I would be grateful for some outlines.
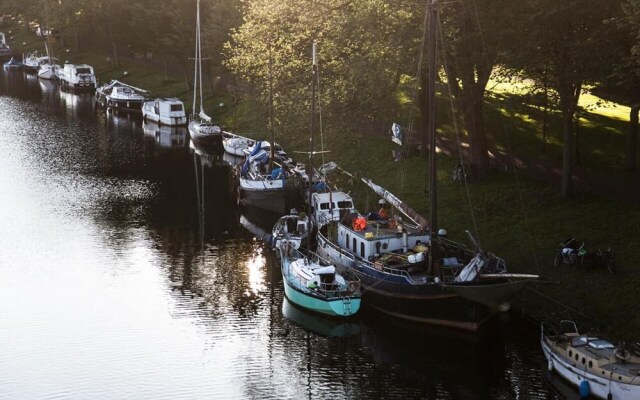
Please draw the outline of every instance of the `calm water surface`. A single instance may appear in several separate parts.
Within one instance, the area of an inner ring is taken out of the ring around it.
[[[366,312],[346,324],[322,319],[292,307],[284,298],[278,265],[266,247],[254,236],[271,223],[236,207],[230,168],[223,162],[191,150],[186,129],[168,129],[144,124],[139,118],[108,114],[95,110],[93,96],[60,93],[56,86],[22,74],[0,75],[0,399],[361,399],[365,398],[482,399],[561,399],[573,391],[546,379],[536,328],[511,317],[500,322],[493,337],[478,341],[414,329]]]

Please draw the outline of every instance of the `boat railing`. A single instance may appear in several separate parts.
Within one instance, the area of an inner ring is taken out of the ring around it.
[[[390,267],[381,263],[372,262],[364,259],[359,258],[359,262],[365,267],[375,271],[380,272],[391,275],[404,277],[408,282],[417,284],[425,282],[426,277],[417,280],[412,277],[407,270],[396,268]]]

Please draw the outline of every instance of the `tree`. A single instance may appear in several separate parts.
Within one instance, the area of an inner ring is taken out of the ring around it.
[[[473,174],[478,177],[484,175],[489,165],[487,136],[484,129],[483,114],[484,94],[495,65],[500,62],[501,50],[505,41],[514,39],[509,36],[509,21],[513,19],[514,2],[501,0],[466,0],[456,2],[446,3],[441,6],[440,17],[442,29],[442,44],[447,82],[451,89],[458,108],[463,112],[465,128],[469,136],[470,152],[470,162]]]
[[[609,53],[608,42],[610,30],[605,21],[610,18],[616,5],[616,1],[604,2],[593,0],[567,0],[560,2],[553,0],[526,0],[521,3],[520,12],[516,17],[520,25],[518,29],[526,40],[526,46],[521,41],[513,40],[508,59],[509,65],[540,84],[543,70],[546,75],[547,83],[557,94],[559,107],[562,114],[563,138],[563,158],[561,194],[564,198],[570,196],[572,187],[574,138],[573,137],[573,120],[584,85],[588,83],[593,83],[603,75]]]
[[[393,94],[403,74],[413,75],[421,33],[415,27],[421,26],[422,12],[416,17],[415,8],[423,10],[423,2],[393,2],[386,0],[335,0],[313,1],[277,0],[256,0],[244,3],[244,24],[234,31],[225,51],[227,58],[225,65],[241,80],[250,84],[265,104],[267,99],[268,53],[272,56],[275,109],[283,128],[300,129],[308,123],[307,115],[300,112],[301,106],[308,107],[310,99],[310,51],[313,40],[319,41],[322,110],[333,123],[362,127],[363,122],[372,121],[390,113],[390,104],[394,103]]]
[[[638,45],[638,39],[640,39],[640,0],[627,0],[622,7],[623,12],[622,16],[618,20],[617,26],[623,33],[621,42],[624,47],[621,52],[622,58],[617,64],[616,73],[617,83],[622,87],[627,89],[628,101],[630,105],[630,120],[628,136],[628,143],[625,156],[625,169],[632,171],[636,170],[636,157],[638,145],[638,126],[640,106],[640,45]]]

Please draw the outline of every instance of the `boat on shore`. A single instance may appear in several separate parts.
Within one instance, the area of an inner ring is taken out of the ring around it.
[[[281,269],[286,297],[295,305],[314,312],[335,317],[348,317],[357,313],[360,308],[361,302],[360,284],[356,278],[348,273],[344,274],[338,272],[335,266],[322,262],[320,258],[314,257],[308,257],[298,250],[294,248],[292,244],[285,239],[280,245],[281,261]]]
[[[623,343],[614,344],[609,341],[590,334],[580,334],[574,321],[561,321],[560,325],[557,330],[549,323],[541,323],[541,345],[544,355],[547,360],[549,372],[554,371],[577,389],[581,397],[585,398],[590,396],[610,400],[634,400],[640,398],[640,349],[637,345],[628,347]]]

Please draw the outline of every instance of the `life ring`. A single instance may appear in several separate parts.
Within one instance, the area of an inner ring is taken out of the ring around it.
[[[353,281],[352,281],[348,283],[347,288],[347,292],[349,295],[353,294],[357,291],[358,287],[359,286],[357,282]]]

